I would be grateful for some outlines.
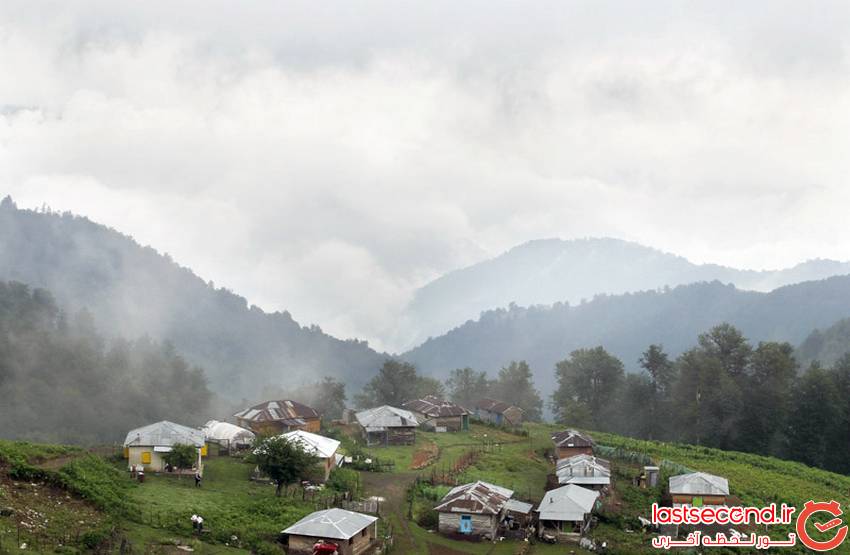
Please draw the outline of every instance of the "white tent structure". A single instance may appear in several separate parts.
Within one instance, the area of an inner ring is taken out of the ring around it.
[[[209,420],[201,430],[204,434],[206,441],[217,444],[228,449],[237,449],[249,447],[253,442],[255,438],[255,434],[249,430],[227,422]]]

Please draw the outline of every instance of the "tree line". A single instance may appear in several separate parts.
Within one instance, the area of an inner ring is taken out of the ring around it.
[[[850,355],[845,355],[828,369],[813,361],[802,373],[790,343],[766,341],[753,346],[739,330],[728,324],[721,324],[698,336],[697,344],[672,360],[660,345],[650,345],[640,358],[641,373],[625,374],[622,362],[602,347],[576,350],[555,366],[558,388],[551,397],[550,405],[558,421],[565,424],[646,439],[681,442],[797,460],[813,466],[844,473],[850,471]]]
[[[129,429],[165,419],[187,424],[201,424],[205,417],[211,396],[202,369],[189,365],[170,344],[156,342],[144,337],[134,341],[122,339],[106,340],[96,330],[92,316],[84,310],[70,316],[59,309],[50,292],[14,282],[0,282],[0,419],[3,437],[67,443],[102,443],[122,440]]]

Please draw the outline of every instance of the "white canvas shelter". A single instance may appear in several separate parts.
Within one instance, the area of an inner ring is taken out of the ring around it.
[[[335,458],[335,455],[341,443],[334,439],[301,430],[297,430],[284,434],[281,436],[289,441],[298,444],[305,451],[321,459]]]
[[[669,477],[669,489],[671,494],[678,495],[711,495],[724,496],[729,495],[729,491],[728,480],[725,478],[701,472],[687,474]]]
[[[230,446],[245,445],[250,445],[255,438],[255,434],[249,430],[233,424],[226,422],[210,420],[205,425],[202,430],[207,441],[212,441]]]
[[[357,535],[365,528],[377,521],[377,517],[336,508],[315,512],[300,520],[281,532],[284,534],[305,536],[338,540],[347,540]]]
[[[186,444],[201,448],[205,445],[204,435],[200,430],[167,421],[162,421],[132,430],[126,435],[124,447],[160,447],[157,451],[162,452],[170,451],[170,447],[176,444]]]
[[[547,492],[538,508],[540,521],[573,522],[579,522],[584,520],[586,515],[591,513],[600,493],[575,485],[570,484]]]

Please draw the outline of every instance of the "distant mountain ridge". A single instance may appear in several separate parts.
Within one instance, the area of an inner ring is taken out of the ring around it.
[[[576,303],[599,294],[620,294],[715,280],[733,284],[740,289],[766,292],[786,285],[850,273],[850,262],[817,259],[804,262],[788,269],[763,271],[741,270],[714,264],[695,264],[681,257],[635,243],[612,238],[590,238],[573,240],[547,239],[531,241],[515,247],[499,256],[447,274],[418,289],[405,311],[404,322],[409,331],[408,344],[414,345],[478,317],[484,311],[505,307],[512,303],[522,306],[547,305],[563,302]]]
[[[728,322],[738,327],[754,342],[765,340],[787,341],[797,346],[816,328],[822,329],[850,315],[850,275],[781,287],[768,293],[744,291],[717,281],[685,285],[664,291],[657,290],[612,296],[600,295],[590,301],[574,306],[559,304],[526,308],[517,306],[484,312],[478,321],[469,322],[441,336],[431,339],[401,356],[426,372],[441,377],[452,369],[466,366],[492,372],[512,360],[525,359],[534,371],[538,386],[546,393],[554,384],[554,363],[567,357],[572,350],[601,345],[622,360],[628,370],[637,370],[638,357],[651,343],[660,343],[674,356],[695,344],[698,334],[719,323]]]
[[[386,357],[371,349],[365,341],[337,339],[324,333],[317,326],[301,326],[286,312],[267,313],[230,291],[213,286],[150,247],[143,247],[126,235],[78,216],[21,210],[7,197],[0,205],[0,280],[13,280],[50,290],[67,310],[74,311],[84,308],[92,313],[100,330],[131,338],[147,334],[155,338],[171,341],[188,360],[203,367],[213,389],[227,398],[252,397],[266,385],[283,385],[315,381],[326,375],[343,379],[350,387],[361,387],[377,370]]]

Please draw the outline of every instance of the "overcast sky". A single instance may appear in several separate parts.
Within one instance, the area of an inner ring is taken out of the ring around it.
[[[551,2],[290,2],[65,2],[3,1],[0,5],[0,188],[24,207],[48,206],[81,214],[129,234],[266,309],[289,309],[296,319],[344,337],[358,336],[390,349],[395,317],[415,288],[438,275],[539,237],[613,236],[633,240],[702,261],[759,269],[786,266],[815,256],[850,260],[850,62],[850,5],[846,2]]]

